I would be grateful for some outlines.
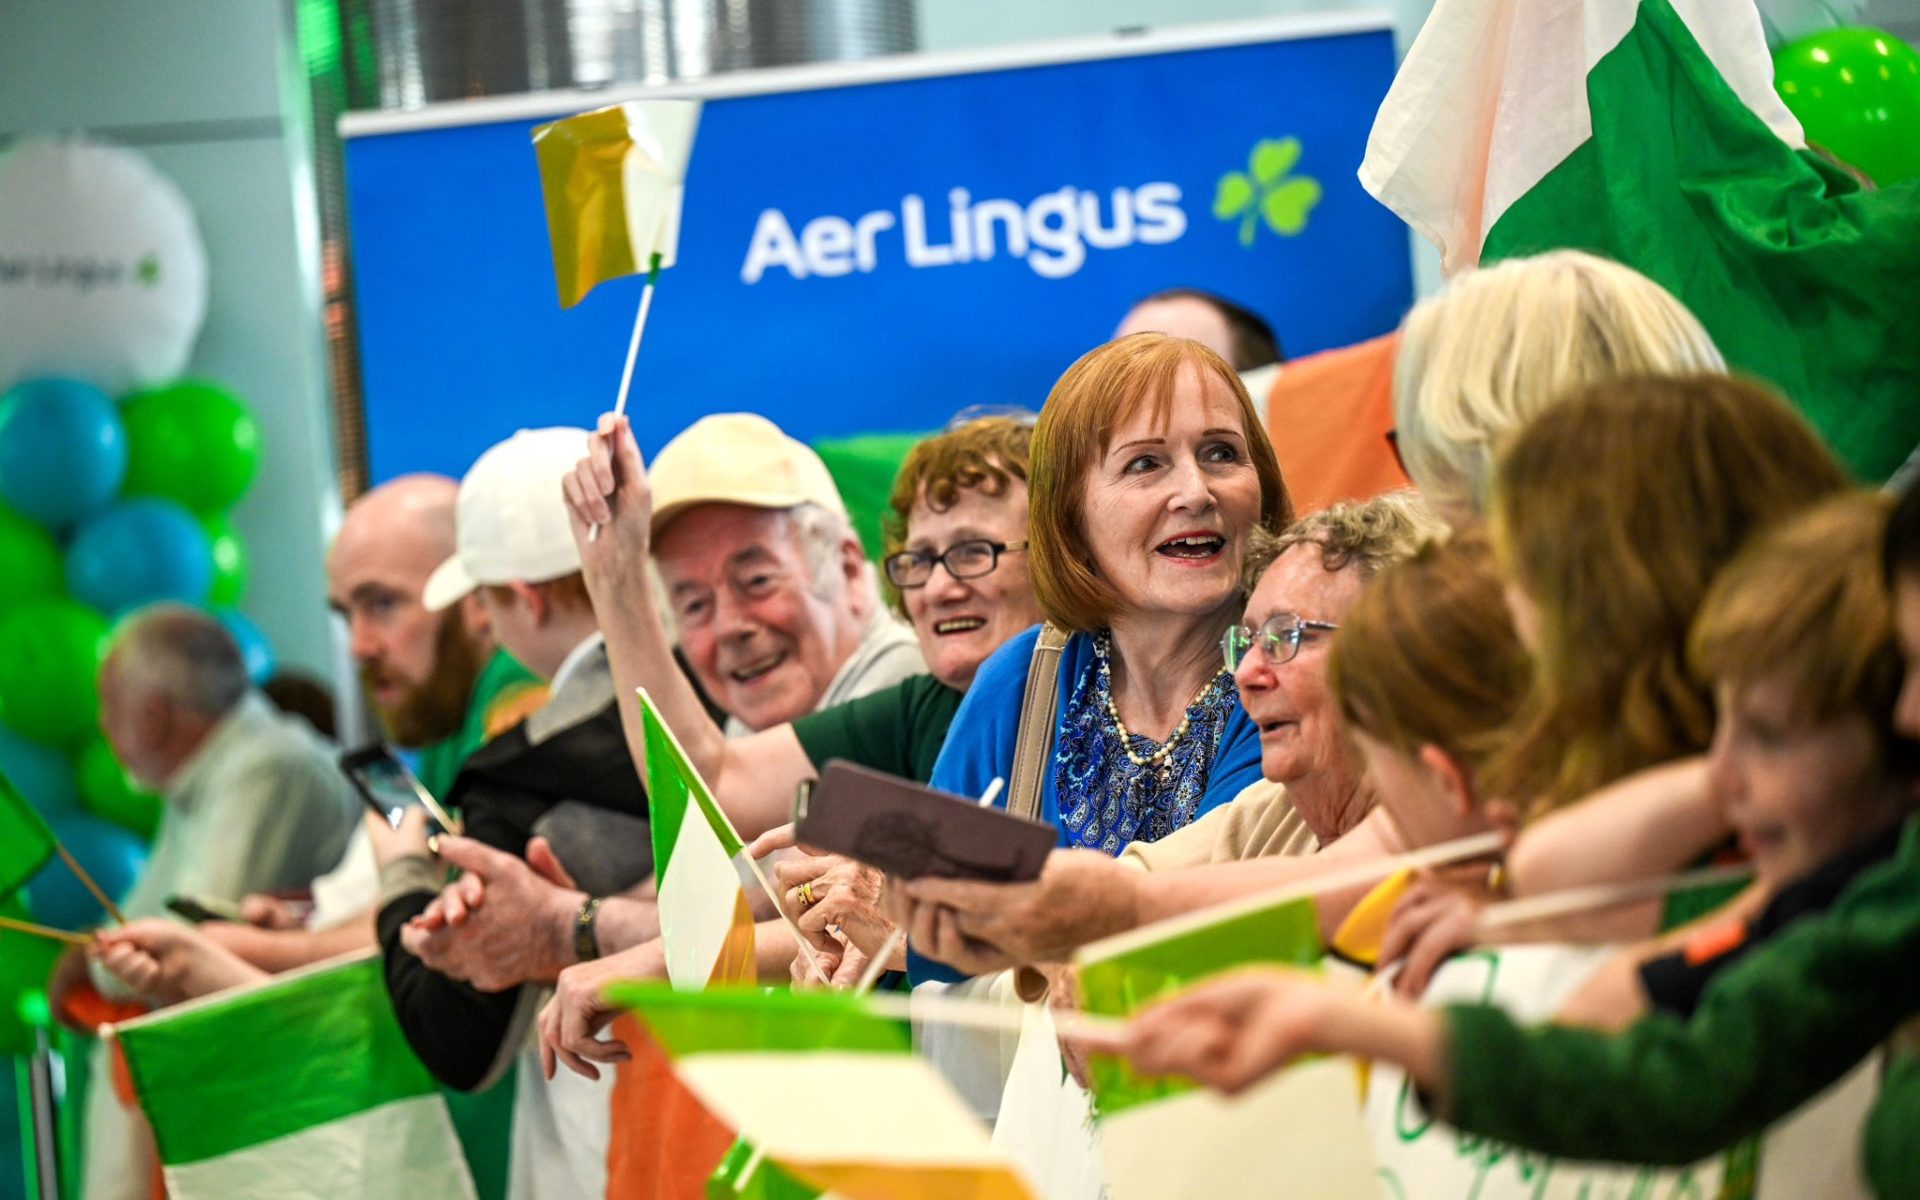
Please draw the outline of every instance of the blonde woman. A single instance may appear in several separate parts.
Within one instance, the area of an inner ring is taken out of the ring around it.
[[[1443,293],[1419,304],[1404,321],[1394,378],[1395,445],[1410,476],[1441,517],[1457,525],[1484,511],[1494,455],[1509,435],[1576,386],[1624,376],[1725,371],[1724,360],[1697,319],[1666,290],[1629,267],[1579,251],[1564,250],[1502,262],[1456,278]]]

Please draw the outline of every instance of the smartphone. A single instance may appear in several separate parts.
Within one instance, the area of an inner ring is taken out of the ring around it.
[[[176,893],[165,900],[165,907],[180,917],[195,924],[211,921],[241,922],[243,918],[237,905],[217,899]]]
[[[340,766],[368,805],[397,828],[409,807],[423,807],[429,813],[429,834],[459,833],[460,825],[387,746],[376,744],[341,754]]]
[[[1036,878],[1059,836],[1051,825],[1024,819],[908,780],[839,760],[829,760],[809,793],[796,798],[796,837],[800,843],[824,851],[843,854],[905,879],[933,876],[965,878],[991,882],[1026,882]]]

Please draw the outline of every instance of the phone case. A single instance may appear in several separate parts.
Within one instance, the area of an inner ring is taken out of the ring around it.
[[[796,828],[797,839],[804,845],[849,856],[903,878],[930,876],[968,878],[991,882],[1021,882],[1037,878],[1048,854],[1058,843],[1053,826],[1021,818],[905,779],[839,760],[830,760],[808,796]]]

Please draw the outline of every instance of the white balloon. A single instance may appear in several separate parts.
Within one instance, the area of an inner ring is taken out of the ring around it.
[[[28,139],[0,157],[0,391],[28,377],[62,376],[80,379],[118,397],[137,387],[169,381],[181,374],[205,318],[208,294],[206,253],[189,206],[180,189],[132,150],[81,141]]]

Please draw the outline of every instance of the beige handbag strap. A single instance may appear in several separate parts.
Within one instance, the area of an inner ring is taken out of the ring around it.
[[[1057,685],[1062,651],[1069,637],[1067,632],[1048,623],[1042,625],[1035,647],[1024,693],[1007,804],[1007,812],[1030,819],[1037,819],[1046,766],[1049,761],[1058,701]]]

